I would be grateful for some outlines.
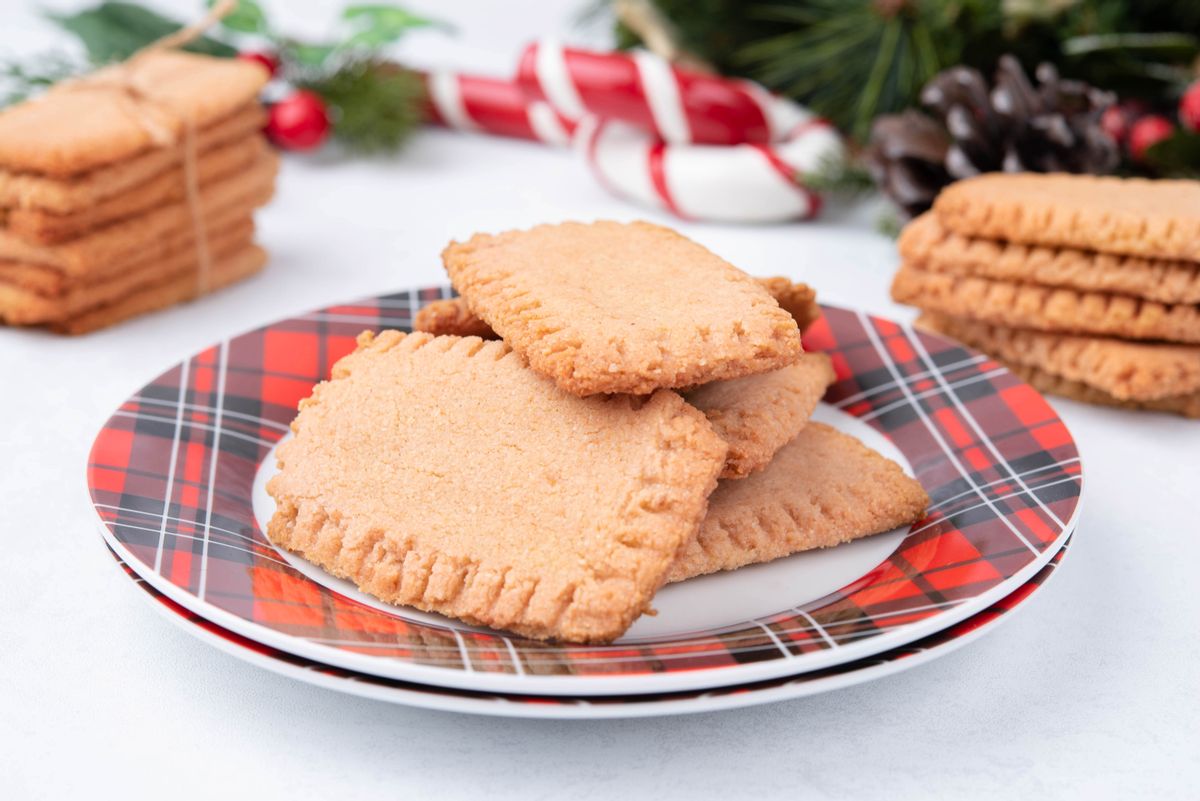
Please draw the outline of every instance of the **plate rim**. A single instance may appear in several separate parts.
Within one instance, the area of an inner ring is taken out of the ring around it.
[[[1009,610],[946,642],[907,655],[821,679],[711,695],[704,693],[685,699],[632,700],[606,706],[583,703],[546,704],[520,698],[518,693],[500,693],[507,697],[477,698],[421,692],[397,687],[385,687],[292,664],[259,652],[211,631],[169,608],[147,591],[139,593],[164,618],[199,641],[252,666],[295,681],[353,697],[424,710],[491,717],[542,720],[606,720],[691,715],[739,709],[819,695],[899,674],[957,651],[999,628],[1045,589],[1062,568],[1061,560],[1041,583]],[[1073,529],[1042,570],[1058,556],[1069,553],[1075,533]],[[111,548],[107,549],[114,561],[132,568]],[[744,682],[710,689],[733,690],[746,686]],[[442,691],[456,692],[455,688],[431,685]],[[1028,580],[1014,590],[1014,594],[1028,584]],[[797,678],[810,671],[802,671],[791,678]]]
[[[137,557],[118,540],[96,506],[85,471],[86,498],[105,539],[130,567],[155,589],[188,610],[249,639],[307,659],[381,677],[466,690],[551,695],[630,695],[692,690],[773,679],[792,674],[798,657],[783,648],[784,657],[763,661],[662,672],[632,673],[616,675],[545,674],[482,672],[370,656],[285,634],[255,621],[240,617],[176,586]],[[890,650],[947,628],[988,607],[1020,587],[1051,560],[1076,528],[1084,503],[1085,485],[1081,461],[1077,478],[1080,489],[1071,514],[1056,537],[1032,559],[996,585],[953,606],[906,625],[851,643],[803,655],[804,671],[818,670]],[[821,304],[826,308],[847,312],[869,323],[873,318],[915,335],[913,325],[838,304]],[[233,339],[295,319],[292,315],[223,339],[211,347],[226,347]],[[921,335],[944,341],[976,355],[978,351],[941,335],[921,331]],[[386,293],[338,305],[364,304],[395,293]],[[396,291],[416,294],[435,287],[413,287]],[[586,686],[586,693],[574,685]],[[1057,420],[1062,417],[1051,407]]]

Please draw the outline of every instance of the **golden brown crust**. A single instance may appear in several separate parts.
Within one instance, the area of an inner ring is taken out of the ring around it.
[[[1096,405],[1109,406],[1131,410],[1169,412],[1191,418],[1200,418],[1200,392],[1165,397],[1143,401],[1120,399],[1093,386],[1069,379],[1026,365],[1012,363],[1007,365],[1016,375],[1041,392]]]
[[[66,320],[86,310],[114,303],[124,297],[145,287],[157,285],[171,279],[197,275],[198,265],[196,249],[188,248],[119,275],[98,282],[69,284],[60,292],[44,292],[0,279],[0,320],[12,325],[28,325]],[[210,257],[218,261],[241,251],[251,244],[254,234],[253,220],[245,219],[241,224],[208,237]]]
[[[933,208],[941,224],[961,235],[1028,244],[1072,248],[1161,259],[1200,261],[1200,181],[1131,179],[1077,175],[1021,173],[988,173],[951,184],[938,195]]]
[[[442,254],[450,279],[476,315],[485,321],[537,371],[554,379],[558,386],[574,394],[623,393],[644,394],[663,387],[683,387],[775,369],[794,361],[801,351],[797,324],[754,280],[699,245],[666,228],[644,222],[545,225],[496,235],[477,234],[465,243],[452,243]]]
[[[1082,333],[1187,343],[1200,343],[1200,307],[1188,304],[1166,305],[1125,296],[998,281],[981,278],[932,273],[906,262],[895,275],[891,296],[898,302],[916,306],[924,310],[956,316],[966,310],[976,319],[1012,327],[1069,333]]]
[[[928,271],[1089,291],[1123,294],[1164,303],[1200,303],[1200,263],[1115,255],[1067,248],[1021,245],[957,234],[944,227],[933,213],[926,213],[908,223],[897,243],[902,258]]]
[[[163,172],[150,180],[74,213],[64,215],[37,209],[13,209],[7,214],[6,227],[12,235],[36,244],[54,244],[75,238],[103,225],[129,218],[166,204],[180,202],[185,198],[186,186],[183,169],[177,167]],[[262,160],[267,149],[266,139],[256,135],[215,149],[198,159],[196,166],[197,186],[203,187],[225,178]]]
[[[921,518],[930,500],[919,483],[905,474],[898,465],[870,449],[852,437],[815,421],[779,452],[765,470],[740,481],[722,481],[710,498],[709,511],[696,537],[687,544],[672,567],[668,580],[672,582],[710,573],[772,560],[802,551],[832,546],[915,522]]]
[[[1016,329],[934,313],[924,313],[915,321],[918,326],[953,338],[1009,363],[1018,363],[1074,381],[1085,383],[1120,400],[1146,401],[1200,392],[1200,346],[1192,346],[1131,342],[1100,337],[1069,335]]]
[[[186,203],[178,202],[148,212],[137,217],[117,222],[65,243],[49,246],[30,244],[0,228],[0,262],[32,264],[55,268],[71,279],[92,280],[121,271],[129,264],[146,260],[149,253],[164,254],[183,246],[194,246],[194,224]],[[255,208],[267,202],[273,194],[279,159],[274,152],[266,152],[252,167],[206,186],[200,191],[200,207],[205,220],[215,228],[236,219],[245,217]]]
[[[821,313],[815,289],[805,283],[792,281],[784,276],[756,278],[775,299],[779,306],[792,316],[802,334],[819,318]]]
[[[162,147],[156,142],[155,131],[165,131],[179,141],[184,133],[186,119],[199,129],[227,117],[255,99],[269,77],[261,67],[241,60],[205,56],[174,50],[162,50],[140,56],[122,64],[100,69],[97,75],[81,79],[92,83],[81,86],[80,81],[61,83],[39,98],[12,106],[0,113],[0,167],[16,172],[31,172],[57,177],[73,176]],[[128,92],[116,83],[132,82],[146,101],[139,104],[136,113],[131,113]]]
[[[67,319],[53,322],[50,327],[54,332],[75,335],[89,333],[149,312],[156,311],[198,297],[198,288],[196,274],[189,272],[137,290],[114,302],[87,310]],[[267,253],[256,245],[251,245],[239,251],[214,261],[208,277],[207,291],[211,292],[252,276],[263,268],[267,259]]]
[[[805,426],[818,402],[835,376],[829,357],[822,353],[805,353],[796,363],[776,370],[735,379],[708,383],[684,393],[684,398],[703,413],[729,448],[721,478],[741,478],[765,468],[777,451],[793,439]]]
[[[0,208],[40,209],[63,215],[85,210],[92,205],[131,189],[180,164],[182,157],[182,146],[151,150],[125,160],[66,179],[52,178],[37,174],[0,169]],[[197,154],[202,158],[214,148],[252,136],[262,129],[266,121],[266,113],[256,101],[197,131],[195,145]]]
[[[296,436],[279,449],[280,472],[267,486],[278,505],[267,536],[382,599],[533,637],[606,643],[618,637],[648,605],[683,542],[694,536],[724,460],[725,447],[702,416],[673,392],[661,391],[644,400],[625,396],[578,398],[562,392],[533,372],[504,343],[388,331],[361,335],[359,349],[335,365],[332,380],[317,386],[292,425]]]

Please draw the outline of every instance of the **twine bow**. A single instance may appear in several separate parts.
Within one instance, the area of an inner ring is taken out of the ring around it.
[[[236,8],[237,0],[219,0],[198,20],[139,49],[123,62],[99,70],[91,74],[61,82],[48,94],[99,90],[116,90],[122,106],[157,146],[181,145],[185,198],[196,245],[197,271],[196,295],[207,294],[211,285],[211,260],[204,217],[201,209],[198,175],[195,122],[189,110],[175,108],[169,103],[152,95],[149,87],[144,87],[133,68],[148,55],[182,47],[200,37],[209,28]],[[163,116],[174,120],[182,132],[181,140],[173,127],[162,120]]]

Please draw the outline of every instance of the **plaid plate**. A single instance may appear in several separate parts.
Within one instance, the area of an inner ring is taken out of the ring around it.
[[[408,328],[413,314],[426,301],[450,295],[447,287],[435,287],[332,307],[276,323],[210,347],[164,373],[122,404],[95,438],[88,469],[89,489],[107,541],[139,575],[176,602],[238,634],[328,664],[392,678],[489,690],[580,693],[573,678],[586,677],[593,692],[625,692],[635,678],[638,693],[764,679],[853,661],[931,634],[987,607],[1025,582],[1058,550],[1073,526],[1083,481],[1078,453],[1066,426],[1037,392],[986,357],[943,338],[832,306],[804,338],[809,349],[829,352],[839,378],[824,399],[884,433],[906,457],[934,503],[893,554],[868,574],[820,600],[736,626],[674,638],[602,647],[546,644],[380,610],[359,603],[313,581],[285,563],[255,521],[251,499],[254,479],[267,452],[286,434],[297,404],[353,345],[363,328]]]
[[[122,571],[148,594],[169,618],[194,635],[216,644],[228,652],[279,673],[350,694],[407,705],[464,712],[521,717],[625,717],[712,711],[807,696],[889,675],[946,654],[982,635],[1037,592],[1056,571],[1071,544],[1069,539],[1044,567],[1014,592],[961,622],[904,646],[830,668],[759,682],[694,691],[630,695],[556,696],[487,693],[406,682],[338,668],[265,646],[221,627],[171,601],[147,583],[109,549]]]

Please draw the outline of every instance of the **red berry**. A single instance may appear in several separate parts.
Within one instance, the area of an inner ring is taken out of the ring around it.
[[[1107,108],[1103,113],[1100,119],[1100,127],[1115,142],[1119,144],[1123,143],[1129,131],[1130,123],[1129,117],[1121,107],[1115,105]]]
[[[279,67],[279,58],[273,53],[262,51],[245,51],[238,54],[237,58],[244,61],[258,64],[266,69],[269,76],[274,77]]]
[[[1175,130],[1174,124],[1164,116],[1158,115],[1148,115],[1135,122],[1131,128],[1129,134],[1128,147],[1130,155],[1135,162],[1142,162],[1147,149],[1157,143],[1172,136]]]
[[[1184,127],[1195,132],[1200,132],[1200,81],[1196,81],[1184,92],[1179,105],[1179,118]]]
[[[317,94],[306,90],[298,90],[272,106],[265,132],[273,142],[283,149],[298,151],[311,150],[322,144],[328,136],[331,126],[325,104]]]

